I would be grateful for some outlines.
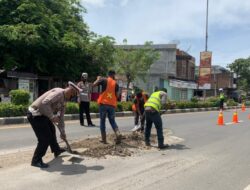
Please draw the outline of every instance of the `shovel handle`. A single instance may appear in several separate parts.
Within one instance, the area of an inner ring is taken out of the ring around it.
[[[65,139],[63,140],[65,141],[68,151],[71,153],[73,153],[73,152],[67,140]]]
[[[63,139],[66,144],[68,150],[71,154],[73,152],[66,138],[64,139]],[[60,132],[62,135],[62,132],[60,128],[59,126],[58,128],[58,126],[55,122],[54,125],[56,125]]]

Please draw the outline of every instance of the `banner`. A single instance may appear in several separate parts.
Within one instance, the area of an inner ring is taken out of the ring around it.
[[[200,54],[200,58],[199,75],[199,80],[198,85],[199,83],[199,89],[211,89],[211,68],[212,52],[208,52],[208,51],[206,52],[201,52]]]
[[[126,89],[122,89],[121,96],[121,102],[126,102],[127,96],[127,90]]]

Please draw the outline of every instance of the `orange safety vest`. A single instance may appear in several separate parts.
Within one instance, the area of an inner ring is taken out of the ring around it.
[[[107,85],[105,91],[101,93],[101,94],[98,99],[98,104],[101,104],[110,105],[114,107],[117,107],[117,99],[115,91],[116,85],[116,81],[109,77],[108,77],[107,81]]]
[[[136,107],[137,106],[139,105],[139,100],[136,96],[137,104],[136,106],[135,102],[132,106],[132,111],[136,112],[135,111],[137,110]]]
[[[142,94],[144,101],[145,104],[148,99],[148,95],[143,93]]]

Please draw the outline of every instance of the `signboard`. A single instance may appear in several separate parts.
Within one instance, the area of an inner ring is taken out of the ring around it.
[[[182,88],[193,89],[197,89],[197,84],[193,82],[182,81],[178,80],[170,80],[169,84],[171,87]]]
[[[18,89],[21,89],[26,91],[29,92],[30,96],[30,100],[32,103],[34,96],[34,81],[31,81],[27,79],[18,79]]]
[[[211,52],[205,51],[207,52],[201,52],[200,55],[200,59],[199,76],[199,89],[211,89],[211,68],[212,52]]]
[[[18,79],[18,88],[29,92],[30,91],[29,80],[23,79]]]
[[[121,93],[121,102],[126,102],[127,96],[127,90],[125,89],[123,89]]]

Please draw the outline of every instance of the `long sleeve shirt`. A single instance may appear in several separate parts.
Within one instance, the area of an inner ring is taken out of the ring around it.
[[[53,117],[58,116],[60,120],[59,119],[58,127],[63,134],[65,134],[64,114],[65,112],[65,102],[64,89],[60,88],[55,88],[48,91],[35,100],[31,105],[29,109],[31,112],[33,116],[42,115],[48,117],[51,121]]]
[[[90,102],[91,98],[91,85],[87,82],[80,81],[77,85],[82,91],[79,93],[78,98],[78,102]]]

